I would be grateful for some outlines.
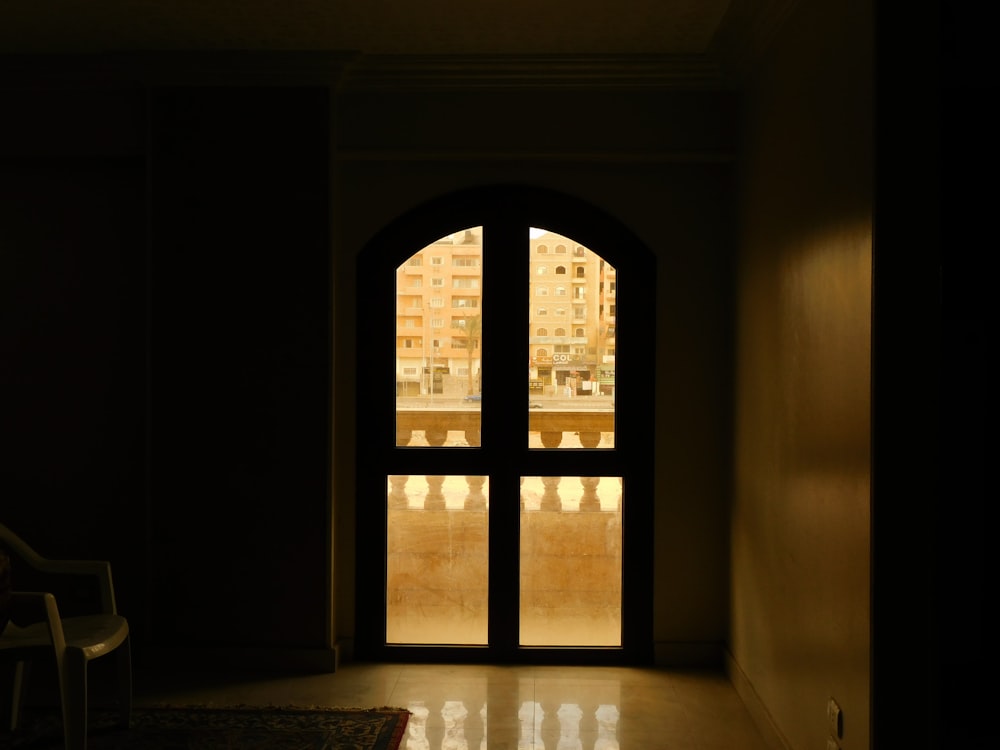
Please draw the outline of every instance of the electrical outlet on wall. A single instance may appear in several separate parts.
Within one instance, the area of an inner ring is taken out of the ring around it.
[[[829,731],[838,740],[843,738],[843,717],[841,709],[837,702],[831,697],[828,702],[827,709],[827,715]]]

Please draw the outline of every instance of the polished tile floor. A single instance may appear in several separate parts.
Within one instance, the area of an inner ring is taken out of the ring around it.
[[[721,673],[640,668],[371,664],[346,662],[333,674],[284,676],[233,671],[136,674],[135,695],[137,706],[159,703],[229,705],[401,706],[412,710],[408,732],[400,750],[759,750],[769,750],[731,684]]]

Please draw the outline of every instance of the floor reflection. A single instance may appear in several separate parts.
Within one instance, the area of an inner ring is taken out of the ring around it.
[[[517,750],[619,750],[617,727],[620,714],[616,705],[603,704],[585,709],[576,703],[562,703],[549,717],[540,702],[523,701],[517,714]],[[491,736],[488,724],[489,709],[485,703],[477,710],[471,711],[462,700],[445,700],[438,710],[443,722],[440,727],[427,725],[432,711],[424,701],[413,701],[407,706],[412,713],[408,723],[405,750],[487,750]],[[494,729],[494,733],[500,732],[501,736],[492,737],[500,747],[509,747],[511,739],[503,735],[502,730]],[[504,726],[506,722],[499,721],[497,726]]]

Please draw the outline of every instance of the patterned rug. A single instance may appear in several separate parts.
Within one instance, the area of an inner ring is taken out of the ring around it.
[[[408,710],[388,707],[366,709],[257,706],[232,707],[182,707],[136,708],[132,714],[132,726],[127,729],[114,727],[116,718],[113,713],[91,712],[88,736],[88,750],[308,750],[398,750],[409,716]],[[15,750],[62,750],[62,725],[58,712],[26,711],[18,730],[11,734],[0,734],[0,748]]]

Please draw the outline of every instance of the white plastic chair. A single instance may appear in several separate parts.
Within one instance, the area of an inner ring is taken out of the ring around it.
[[[54,659],[58,678],[66,750],[85,750],[87,742],[88,692],[87,670],[89,661],[112,653],[116,655],[118,684],[117,688],[119,722],[123,727],[130,724],[132,697],[131,662],[128,621],[117,613],[110,564],[104,561],[52,560],[40,556],[8,528],[0,523],[0,546],[6,546],[13,559],[13,586],[10,605],[10,621],[0,634],[0,667],[6,667],[0,673],[12,675],[9,723],[0,730],[16,731],[26,686],[27,667],[34,660]],[[97,580],[100,600],[95,614],[61,618],[56,598],[52,593],[17,591],[19,564],[44,574],[92,576]]]

